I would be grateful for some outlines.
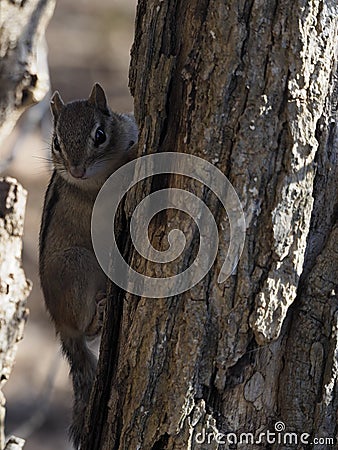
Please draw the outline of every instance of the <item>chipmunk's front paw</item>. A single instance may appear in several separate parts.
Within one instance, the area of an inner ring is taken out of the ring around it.
[[[95,295],[96,307],[95,314],[92,321],[86,331],[86,335],[89,337],[93,337],[97,336],[101,332],[103,324],[107,300],[106,293],[102,291],[100,291]]]
[[[100,332],[103,325],[107,300],[106,293],[107,292],[99,291],[96,296],[95,300],[97,305],[96,309],[96,313],[98,320],[98,324],[100,328]]]

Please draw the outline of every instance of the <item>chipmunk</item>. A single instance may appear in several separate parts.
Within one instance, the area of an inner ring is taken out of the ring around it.
[[[91,242],[91,216],[94,202],[99,190],[110,175],[131,158],[130,153],[138,137],[138,130],[133,116],[112,112],[107,103],[106,96],[101,86],[97,83],[93,87],[89,98],[64,104],[59,93],[55,92],[51,99],[51,108],[54,121],[54,130],[51,151],[54,170],[45,197],[39,240],[39,270],[41,283],[46,305],[61,341],[62,350],[69,363],[74,392],[73,418],[70,433],[75,448],[79,448],[81,433],[83,432],[85,408],[88,403],[96,369],[96,359],[86,345],[86,339],[98,335],[102,324],[102,316],[106,300],[106,276],[97,262]]]

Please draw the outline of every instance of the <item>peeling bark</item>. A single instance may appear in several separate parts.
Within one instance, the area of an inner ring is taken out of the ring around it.
[[[0,0],[0,143],[9,135],[18,119],[27,107],[42,100],[47,93],[50,87],[47,59],[47,51],[44,40],[45,30],[53,13],[55,5],[55,0]]]
[[[0,144],[9,135],[21,114],[29,106],[41,100],[49,90],[49,77],[47,63],[47,52],[44,46],[44,37],[45,29],[54,10],[55,0],[24,0],[20,1],[0,0]],[[24,325],[28,312],[25,305],[32,285],[25,277],[21,264],[23,225],[27,193],[16,180],[9,178],[0,178],[0,323],[0,388],[7,380],[13,367],[18,343],[22,338]],[[0,390],[0,448],[8,450],[21,449],[24,445],[24,440],[16,437],[10,437],[5,446],[5,398]]]
[[[0,381],[1,389],[9,377],[13,367],[17,350],[17,345],[23,336],[23,329],[27,316],[26,301],[32,285],[26,278],[21,265],[22,241],[24,217],[27,193],[16,180],[8,177],[0,179],[0,306]],[[0,448],[23,448],[24,440],[12,437],[5,447],[4,425],[5,413],[5,398],[0,390],[1,399],[0,416]]]
[[[190,153],[208,160],[226,174],[238,193],[246,216],[247,230],[245,248],[236,271],[223,285],[216,283],[229,240],[226,212],[220,209],[217,199],[192,180],[176,176],[144,180],[127,196],[117,229],[122,252],[129,263],[148,276],[169,276],[186,270],[199,245],[196,229],[185,215],[169,210],[153,219],[148,232],[156,249],[167,249],[168,226],[184,230],[189,253],[169,266],[157,267],[137,254],[126,232],[133,209],[150,191],[169,186],[188,190],[204,200],[218,223],[220,240],[218,256],[212,270],[197,286],[180,296],[156,300],[136,297],[113,286],[102,341],[100,361],[83,441],[82,449],[205,449],[230,448],[230,444],[217,443],[216,433],[229,434],[275,432],[275,422],[282,421],[287,432],[310,434],[308,448],[331,448],[312,444],[315,437],[336,437],[337,431],[337,274],[338,260],[336,216],[337,208],[337,4],[334,0],[258,1],[209,1],[169,2],[139,0],[130,73],[130,87],[135,100],[135,114],[140,127],[139,155],[154,152],[177,152]],[[249,448],[302,448],[264,440]],[[205,433],[214,433],[210,443],[199,441]],[[248,442],[237,444],[236,448],[248,448]]]

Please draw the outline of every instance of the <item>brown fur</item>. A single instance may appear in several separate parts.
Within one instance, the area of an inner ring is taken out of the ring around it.
[[[47,307],[61,341],[62,349],[69,362],[74,391],[73,422],[71,428],[71,437],[75,447],[79,447],[84,424],[84,416],[85,408],[88,403],[96,368],[96,360],[87,347],[85,339],[99,333],[102,320],[102,312],[105,303],[106,277],[96,260],[91,241],[91,214],[96,195],[109,175],[129,159],[129,149],[137,140],[137,130],[134,120],[129,116],[114,113],[109,109],[103,89],[96,84],[87,100],[76,101],[65,105],[57,92],[52,96],[51,107],[54,119],[54,134],[52,148],[54,171],[46,193],[40,233],[40,248],[39,267],[41,284]],[[95,145],[95,131],[99,125],[105,131],[106,141],[101,145]],[[80,167],[85,174],[83,178],[75,178],[70,172],[73,166]]]

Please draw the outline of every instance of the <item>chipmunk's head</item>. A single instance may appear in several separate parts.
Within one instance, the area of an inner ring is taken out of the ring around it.
[[[86,185],[102,183],[106,178],[128,160],[128,149],[137,142],[137,128],[134,121],[130,116],[117,114],[111,111],[108,105],[105,93],[102,87],[97,82],[93,87],[88,99],[75,101],[65,104],[62,100],[60,95],[56,90],[51,99],[51,108],[54,120],[54,131],[52,145],[52,156],[55,169],[69,182],[86,188]]]

